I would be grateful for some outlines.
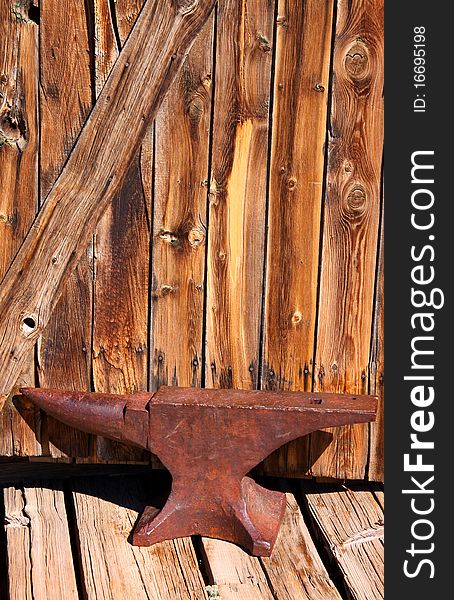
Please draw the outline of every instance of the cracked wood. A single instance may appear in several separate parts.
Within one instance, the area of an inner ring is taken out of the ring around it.
[[[41,205],[55,182],[69,155],[92,106],[90,67],[88,16],[83,3],[57,0],[40,0],[40,13],[40,199]],[[37,344],[37,366],[39,386],[53,388],[90,389],[92,278],[92,242],[85,249],[75,269],[68,279],[61,296]],[[89,456],[91,444],[90,436],[60,423],[43,413],[40,432],[44,453],[59,459],[75,456],[85,458]],[[78,32],[68,36],[68,31]]]
[[[336,38],[334,51],[333,84],[324,221],[317,337],[315,390],[358,394],[367,393],[373,315],[375,277],[380,215],[380,193],[383,139],[383,2],[379,0],[372,3],[365,0],[342,0],[338,7]],[[365,478],[369,447],[368,426],[353,425],[311,435],[312,475],[351,479]],[[332,439],[325,451],[326,439],[330,435]]]
[[[14,9],[10,0],[0,0],[0,109],[0,177],[1,183],[0,206],[0,283],[34,220],[38,206],[38,26],[27,18],[21,5]],[[38,413],[26,403],[18,404],[19,398],[16,394],[20,386],[34,384],[34,352],[31,346],[24,354],[21,369],[17,370],[7,390],[0,391],[0,456],[24,456],[39,453],[41,449],[33,431],[37,428]],[[19,407],[20,413],[16,409],[13,402]]]
[[[274,0],[225,0],[219,4],[218,15],[213,134],[213,145],[209,210],[206,350],[207,354],[205,370],[207,385],[211,387],[258,388],[258,380],[266,201],[267,161],[271,68],[273,37]]]
[[[141,148],[132,161],[122,185],[101,219],[95,232],[94,247],[93,348],[93,383],[95,391],[122,394],[147,389],[148,327],[148,306],[150,225],[153,166],[153,133],[151,125],[144,138]],[[96,94],[100,94],[111,69],[134,24],[144,2],[137,0],[119,0],[114,4],[106,0],[96,0],[94,8],[95,70]],[[96,443],[96,459],[103,462],[144,461],[147,457],[144,452],[98,436]]]
[[[50,598],[54,600],[77,600],[79,596],[77,588],[63,491],[57,481],[42,487],[10,487],[3,490],[5,506],[5,524],[7,543],[8,577],[9,600],[30,600]]]
[[[155,124],[156,137],[154,201],[152,305],[150,380],[152,390],[162,385],[201,386],[203,365],[202,346],[205,278],[206,228],[207,217],[206,212],[209,144],[212,99],[214,15],[212,15],[195,41],[176,80],[172,85],[158,113]]]
[[[276,65],[271,158],[270,167],[268,249],[266,280],[263,349],[262,384],[266,389],[299,390],[311,391],[317,293],[320,227],[324,165],[324,153],[333,12],[333,1],[307,0],[301,9],[299,1],[279,0],[276,41]],[[308,438],[291,443],[265,462],[265,472],[304,475],[308,468]]]
[[[98,221],[117,192],[153,117],[195,37],[211,12],[215,0],[200,0],[191,4],[149,0],[142,10],[134,28],[113,68],[98,100],[60,176],[52,189],[3,282],[0,294],[0,394],[7,395],[11,390],[19,374],[26,355],[45,326],[70,274],[74,269]]]
[[[360,489],[349,489],[339,486],[332,488],[331,493],[324,493],[324,486],[310,487],[302,483],[301,488],[304,492],[310,513],[331,558],[339,565],[350,597],[355,600],[379,600],[383,599],[384,575],[384,549],[383,528],[384,522],[383,509],[371,491]]]

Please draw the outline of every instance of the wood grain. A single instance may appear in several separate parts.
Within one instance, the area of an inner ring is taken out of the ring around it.
[[[259,559],[249,555],[236,545],[224,541],[207,538],[201,538],[202,547],[205,558],[206,565],[209,570],[210,578],[215,586],[219,595],[222,600],[272,600],[274,597],[268,584]]]
[[[96,440],[45,418],[17,393],[18,383],[122,392],[165,384],[190,386],[295,389],[378,393],[380,401],[376,424],[323,432],[285,446],[264,462],[261,473],[290,476],[351,477],[383,481],[383,303],[379,200],[382,136],[382,59],[381,2],[341,0],[333,23],[333,1],[222,0],[204,27],[189,14],[186,22],[199,30],[189,54],[173,52],[189,31],[176,13],[177,0],[96,0],[79,3],[40,1],[41,55],[38,66],[38,27],[29,17],[25,0],[14,6],[0,0],[5,16],[0,25],[0,168],[4,194],[0,194],[0,280],[5,274],[32,223],[39,202],[51,193],[0,291],[0,384],[7,383],[0,402],[0,456],[50,455],[61,460],[116,462],[149,459],[115,443]],[[140,72],[140,90],[130,79],[137,61],[118,54],[138,18],[143,42],[132,54],[147,53],[147,71]],[[139,118],[157,112],[145,97],[162,74],[166,85],[157,91],[157,104],[164,98],[154,134]],[[101,97],[77,145],[84,141],[89,161],[77,149],[60,180],[53,184],[69,155],[91,106],[100,93]],[[38,199],[38,106],[41,113],[41,187]],[[107,204],[108,211],[98,227],[94,254],[90,232]],[[184,65],[166,94],[169,78],[167,67],[174,73],[175,60]],[[20,371],[10,351],[20,352],[29,352]],[[62,294],[58,304],[41,287],[41,282]],[[40,244],[41,236],[56,241],[55,251]],[[112,182],[104,195],[98,176]],[[33,318],[38,327],[26,328],[25,317]],[[327,119],[327,100],[332,87],[332,105]],[[37,364],[33,358],[33,345],[38,336]],[[76,216],[77,226],[70,224],[67,215]],[[109,101],[107,89],[119,89]],[[154,48],[161,58],[149,61]],[[81,225],[80,215],[92,225]]]
[[[311,391],[317,293],[319,245],[329,73],[333,11],[333,2],[307,1],[303,3],[279,0],[276,48],[276,65],[269,193],[268,251],[265,294],[262,384],[266,389],[300,390]],[[302,439],[291,444],[272,456],[265,464],[265,472],[303,475],[308,469],[308,439]]]
[[[370,435],[368,478],[371,481],[384,481],[384,224],[384,212],[382,207],[380,242],[378,256],[375,297],[374,320],[371,345],[371,351],[369,371],[369,385],[370,393],[378,396],[379,400],[377,410],[377,417],[375,423],[371,423],[369,427]]]
[[[383,536],[383,511],[370,491],[342,489],[339,485],[338,491],[325,492],[323,485],[317,490],[305,494],[310,512],[333,559],[339,566],[343,574],[350,597],[356,600],[381,600],[383,596],[383,557],[384,553]]]
[[[0,294],[0,394],[7,395],[13,387],[24,361],[25,354],[42,332],[70,274],[74,269],[99,219],[117,192],[156,111],[184,58],[185,53],[211,12],[215,0],[199,0],[191,4],[151,0],[146,3],[130,36],[108,79],[96,104],[61,175],[52,189],[3,282]],[[38,286],[36,278],[37,271],[40,275]],[[149,35],[152,26],[155,34]]]
[[[41,0],[40,7],[40,203],[42,205],[66,161],[90,111],[92,103],[90,64],[89,17],[85,11],[84,3],[64,2],[57,0]],[[38,340],[37,361],[39,385],[43,387],[79,390],[90,389],[92,298],[92,244],[88,244],[74,272],[69,277],[62,294],[42,335]],[[43,413],[41,437],[43,445],[43,452],[57,458],[90,456],[90,436],[61,423]]]
[[[133,160],[121,188],[101,219],[96,230],[94,247],[95,263],[93,318],[93,383],[95,391],[121,394],[147,389],[148,367],[147,363],[148,347],[148,287],[151,201],[151,191],[143,182],[152,179],[152,131],[148,131],[145,136],[143,157],[148,159],[141,160],[141,150]],[[113,4],[106,0],[98,0],[95,6],[95,77],[97,95],[101,91],[116,58],[134,23],[133,18],[140,9],[140,3],[120,2],[115,4],[115,14],[110,13]],[[136,461],[145,460],[145,453],[127,446],[97,437],[96,446],[97,459],[103,461]],[[110,33],[106,28],[106,23],[110,23]]]
[[[283,600],[307,599],[314,600],[341,600],[341,596],[329,576],[321,560],[317,550],[302,516],[300,508],[293,494],[287,493],[287,504],[283,522],[271,557],[260,559],[274,593],[274,597]]]
[[[38,26],[30,20],[22,3],[15,7],[9,0],[0,0],[0,25],[0,171],[1,175],[0,212],[0,278],[1,282],[22,242],[35,216],[38,206],[38,114]],[[24,356],[23,365],[11,383],[10,389],[0,393],[0,455],[5,456],[34,454],[40,451],[40,445],[35,436],[37,412],[31,407],[25,410],[27,421],[22,418],[13,405],[13,397],[21,385],[34,385],[34,356],[32,347]]]
[[[213,129],[213,147],[209,210],[206,357],[206,381],[208,387],[257,388],[260,338],[261,306],[265,228],[268,132],[274,8],[274,0],[224,0],[218,6],[217,48],[215,86],[215,107]]]
[[[120,598],[171,600],[177,598],[183,600],[201,600],[206,597],[203,580],[197,564],[197,560],[190,538],[185,538],[161,543],[148,548],[134,547],[128,541],[128,536],[138,516],[138,512],[143,509],[147,498],[143,484],[129,478],[113,478],[106,482],[93,481],[89,479],[75,482],[74,499],[80,547],[82,578],[87,600],[116,600]]]
[[[200,386],[202,379],[202,345],[205,275],[207,182],[213,69],[213,40],[214,14],[208,21],[194,43],[176,80],[172,85],[159,111],[155,122],[156,134],[153,243],[152,254],[153,260],[151,350],[151,390],[163,385]]]
[[[383,67],[383,3],[358,0],[353,3],[343,0],[338,5],[336,37],[334,52],[334,66],[323,240],[316,354],[317,370],[315,380],[315,390],[348,393],[362,393],[368,386],[368,371],[373,312],[376,259],[380,212],[380,188],[383,136],[383,105],[382,101]],[[326,433],[311,435],[312,471],[314,475],[358,479],[364,478],[368,455],[368,425],[354,425],[332,430],[333,439],[327,449],[322,453],[321,443],[325,447]]]
[[[77,591],[63,491],[58,486],[34,488],[33,487],[10,487],[3,490],[5,505],[5,525],[7,540],[8,580],[9,600],[78,600],[79,596]]]

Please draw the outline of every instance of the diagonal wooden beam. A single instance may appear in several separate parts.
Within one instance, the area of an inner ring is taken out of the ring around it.
[[[75,267],[100,218],[120,186],[130,163],[192,43],[213,9],[216,0],[148,0],[139,17],[61,174],[51,190],[41,211],[37,217],[4,279],[0,291],[0,396],[9,394],[18,377],[26,351],[31,348],[46,325],[70,274]]]

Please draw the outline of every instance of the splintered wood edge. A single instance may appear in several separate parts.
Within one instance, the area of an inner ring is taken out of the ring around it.
[[[97,482],[90,479],[77,481],[77,489],[73,487],[73,497],[75,508],[81,559],[81,574],[88,597],[96,598],[100,600],[116,598],[130,597],[140,600],[171,597],[187,600],[206,597],[205,585],[198,567],[196,554],[190,538],[184,538],[160,543],[150,547],[137,547],[131,545],[128,538],[138,516],[138,511],[127,507],[136,504],[138,498],[145,498],[145,490],[143,482],[136,479],[127,478],[121,482],[112,480],[103,486],[104,497],[100,497]],[[109,500],[109,492],[115,488],[115,501]]]
[[[370,490],[358,489],[353,490],[337,485],[328,489],[324,485],[312,486],[301,482],[301,487],[315,526],[333,560],[338,566],[342,574],[346,588],[355,600],[381,600],[383,596],[383,569],[384,551],[383,532],[384,522],[383,511],[377,499]]]
[[[245,598],[252,600],[279,598],[279,600],[293,600],[304,597],[313,600],[340,600],[341,596],[322,563],[308,529],[305,523],[299,506],[293,494],[286,493],[287,504],[284,519],[273,551],[270,558],[257,558],[251,556],[237,546],[228,542],[202,537],[201,544],[206,568],[222,600],[241,600]]]
[[[8,582],[11,599],[36,598],[52,598],[52,600],[75,600],[79,598],[76,581],[63,490],[49,488],[10,487],[4,489],[5,515],[5,525],[7,542]]]

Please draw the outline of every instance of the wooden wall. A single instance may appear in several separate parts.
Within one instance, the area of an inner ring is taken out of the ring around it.
[[[126,177],[123,188],[100,222],[18,384],[124,393],[167,385],[377,393],[381,400],[377,423],[319,432],[290,444],[267,459],[260,470],[268,474],[383,480],[383,259],[382,255],[383,35],[383,0],[219,0],[216,10],[199,35]],[[140,11],[144,0],[87,0],[83,2],[39,0],[39,7],[28,0],[0,0],[0,279],[5,272],[68,155]],[[14,393],[0,412],[0,457],[35,456],[91,462],[148,461],[149,456],[112,442],[73,431],[40,413]]]

